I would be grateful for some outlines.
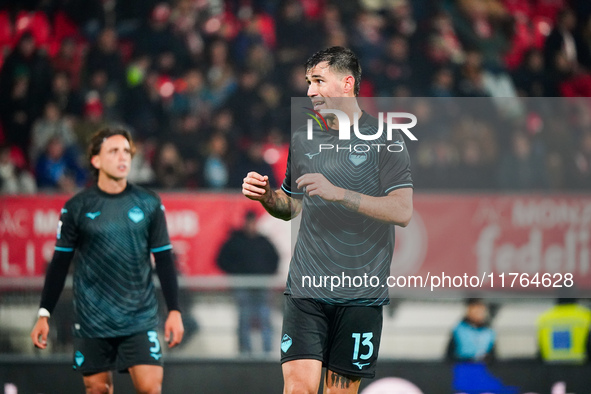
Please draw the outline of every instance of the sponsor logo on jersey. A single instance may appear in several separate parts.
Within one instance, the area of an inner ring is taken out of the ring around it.
[[[138,206],[131,208],[128,213],[128,215],[129,219],[133,221],[134,223],[138,223],[144,219],[145,217],[144,213]]]
[[[101,214],[101,212],[99,211],[95,212],[91,212],[85,214],[87,215],[84,215],[92,220],[93,220]]]
[[[364,366],[370,365],[370,363],[366,363],[354,362],[355,363],[351,363],[356,366],[361,370]]]

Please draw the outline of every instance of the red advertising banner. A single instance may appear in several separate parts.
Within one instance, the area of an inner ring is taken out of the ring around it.
[[[167,225],[173,246],[178,258],[178,267],[182,274],[192,276],[221,274],[215,263],[215,257],[221,245],[228,236],[229,231],[240,226],[247,210],[265,211],[256,203],[248,200],[241,195],[223,194],[171,194],[160,194],[166,210]],[[68,198],[67,196],[39,196],[30,197],[2,197],[0,207],[0,278],[21,277],[36,277],[43,276],[54,250],[57,227],[61,208]]]
[[[590,252],[591,198],[584,196],[476,195],[435,194],[415,196],[414,215],[410,225],[398,231],[392,270],[393,275],[418,275],[425,279],[427,275],[478,276],[485,286],[452,286],[466,288],[475,287],[505,290],[524,288],[559,288],[559,283],[563,285],[567,275],[572,275],[574,286],[579,289],[591,289]],[[474,284],[481,284],[475,280]]]
[[[493,195],[416,194],[414,200],[414,217],[407,228],[397,230],[396,250],[392,266],[392,275],[420,275],[426,281],[428,276],[439,275],[484,277],[489,287],[499,288],[503,279],[505,288],[513,278],[507,275],[514,273],[534,275],[550,274],[551,285],[557,280],[552,274],[573,274],[578,289],[591,288],[590,240],[591,220],[591,198],[586,196]],[[248,200],[239,194],[186,194],[162,193],[161,197],[165,206],[169,232],[177,255],[181,273],[189,277],[219,275],[214,259],[231,229],[241,226],[245,212],[252,208],[261,214],[260,229],[274,241],[282,255],[282,273],[286,272],[291,247],[290,224],[268,216],[257,203]],[[42,277],[53,252],[56,231],[60,210],[68,196],[39,196],[30,197],[1,197],[0,202],[0,278]]]

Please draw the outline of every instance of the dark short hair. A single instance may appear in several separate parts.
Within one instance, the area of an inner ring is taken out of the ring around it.
[[[93,166],[91,161],[93,156],[95,156],[99,154],[103,143],[105,139],[109,138],[116,135],[120,135],[126,138],[130,145],[132,158],[135,153],[135,146],[132,139],[131,134],[126,130],[122,128],[114,128],[106,127],[99,130],[94,134],[92,136],[88,148],[88,159],[90,163],[91,172],[94,176],[98,178],[99,171]]]
[[[353,51],[347,48],[338,46],[334,46],[317,52],[314,54],[306,61],[305,66],[306,72],[323,62],[327,62],[331,70],[337,73],[350,74],[354,77],[355,81],[354,88],[354,93],[356,97],[359,93],[362,70],[357,57]]]
[[[467,298],[465,301],[466,306],[480,305],[484,305],[485,304],[483,299],[481,298],[471,297],[473,298]]]

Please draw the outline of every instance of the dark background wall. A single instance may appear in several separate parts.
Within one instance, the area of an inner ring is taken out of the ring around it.
[[[277,361],[247,361],[176,359],[166,361],[163,393],[182,393],[221,394],[230,393],[251,394],[281,393],[282,389],[281,367]],[[0,391],[8,381],[17,386],[19,394],[42,394],[83,393],[82,377],[71,369],[69,360],[65,358],[45,361],[37,358],[5,358],[0,361]],[[566,393],[582,394],[591,392],[591,366],[548,366],[530,361],[511,361],[491,365],[490,370],[493,375],[501,379],[505,385],[516,386],[520,393],[550,393],[551,387],[558,381],[566,382]],[[452,393],[453,365],[437,362],[380,361],[376,378],[396,376],[410,381],[416,385],[426,394]],[[116,393],[133,393],[133,388],[130,377],[124,374],[115,374]],[[362,384],[362,389],[372,382],[368,380]]]

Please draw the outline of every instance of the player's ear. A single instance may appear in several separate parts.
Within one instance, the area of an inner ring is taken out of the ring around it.
[[[344,93],[350,93],[354,91],[355,82],[355,78],[351,75],[349,75],[345,77],[343,81],[344,83],[343,89]]]
[[[93,156],[92,156],[90,161],[94,168],[99,169],[100,165],[100,157],[97,155]]]

